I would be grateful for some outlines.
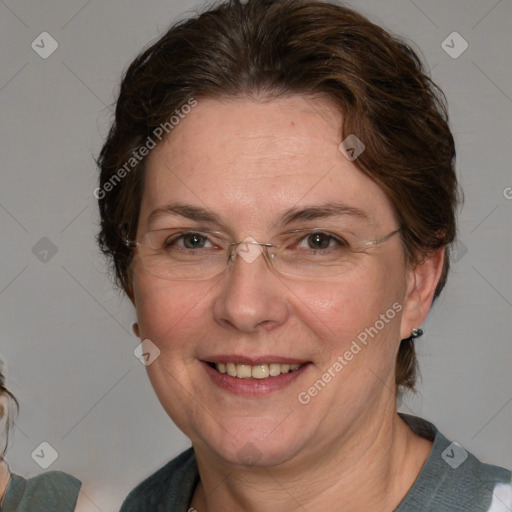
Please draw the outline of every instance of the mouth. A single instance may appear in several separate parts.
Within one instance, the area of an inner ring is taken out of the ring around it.
[[[235,356],[217,356],[215,361],[201,360],[202,365],[212,382],[217,386],[236,395],[241,395],[251,397],[264,396],[277,391],[285,389],[298,379],[313,363],[278,357],[268,357],[255,359]]]
[[[299,370],[303,364],[293,364],[271,363],[267,363],[255,365],[243,364],[238,364],[233,362],[221,363],[208,362],[207,364],[219,373],[224,374],[240,379],[256,379],[261,380],[268,379]]]

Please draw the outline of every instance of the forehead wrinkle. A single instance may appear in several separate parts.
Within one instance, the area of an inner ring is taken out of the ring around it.
[[[249,158],[254,157],[258,159],[277,158],[284,156],[312,159],[317,159],[326,160],[331,159],[333,155],[337,155],[338,143],[336,139],[331,142],[321,138],[322,142],[331,147],[332,151],[332,155],[326,156],[326,150],[318,151],[318,139],[310,134],[287,136],[283,134],[266,136],[256,135],[251,137],[243,135],[239,135],[235,138],[230,138],[227,144],[230,153]],[[271,140],[274,144],[266,144]]]

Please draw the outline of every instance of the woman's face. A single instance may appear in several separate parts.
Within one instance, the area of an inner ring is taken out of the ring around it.
[[[151,274],[136,257],[133,264],[134,298],[142,340],[150,339],[161,353],[146,370],[162,406],[196,447],[233,463],[279,464],[315,455],[341,441],[362,424],[395,408],[395,363],[399,342],[424,320],[413,313],[414,272],[406,264],[399,234],[382,243],[352,256],[339,268],[340,274],[329,278],[296,278],[273,273],[265,257],[243,258],[243,250],[225,273],[203,280],[168,280]],[[376,239],[396,229],[398,224],[384,192],[339,151],[341,112],[326,100],[293,96],[265,102],[203,99],[173,131],[170,138],[152,151],[148,159],[137,239],[149,231],[175,227],[220,231],[234,243],[248,238],[267,243],[284,231],[314,227],[351,236],[372,233]],[[301,365],[298,370],[264,378],[236,378],[211,367],[222,362],[242,375],[265,376],[265,371],[286,372],[286,364]]]

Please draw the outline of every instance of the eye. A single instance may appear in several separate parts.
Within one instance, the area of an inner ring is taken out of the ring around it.
[[[177,246],[178,248],[191,250],[198,249],[208,248],[213,247],[211,243],[208,239],[208,237],[200,233],[194,232],[187,232],[189,233],[184,233],[170,237],[166,240],[164,245],[166,249],[172,246]]]
[[[334,247],[346,247],[348,244],[343,240],[328,233],[322,232],[314,232],[308,234],[300,239],[297,245],[298,248],[304,248],[314,250],[323,250],[330,249]]]
[[[208,241],[207,237],[203,235],[196,233],[188,233],[184,235],[183,234],[182,239],[184,247],[190,249],[203,248]]]

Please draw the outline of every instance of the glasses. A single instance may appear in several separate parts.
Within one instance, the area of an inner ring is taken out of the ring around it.
[[[231,242],[222,232],[187,228],[170,228],[147,232],[140,241],[124,240],[127,247],[135,248],[142,264],[149,273],[160,278],[171,280],[206,280],[221,274],[233,264],[238,254],[246,263],[254,263],[262,253],[266,261],[275,272],[283,275],[306,279],[317,279],[335,277],[347,272],[356,261],[357,256],[386,241],[399,232],[399,228],[379,238],[366,238],[350,232],[342,234],[319,228],[310,228],[290,230],[281,234],[271,243],[260,243],[250,236],[240,242]]]

